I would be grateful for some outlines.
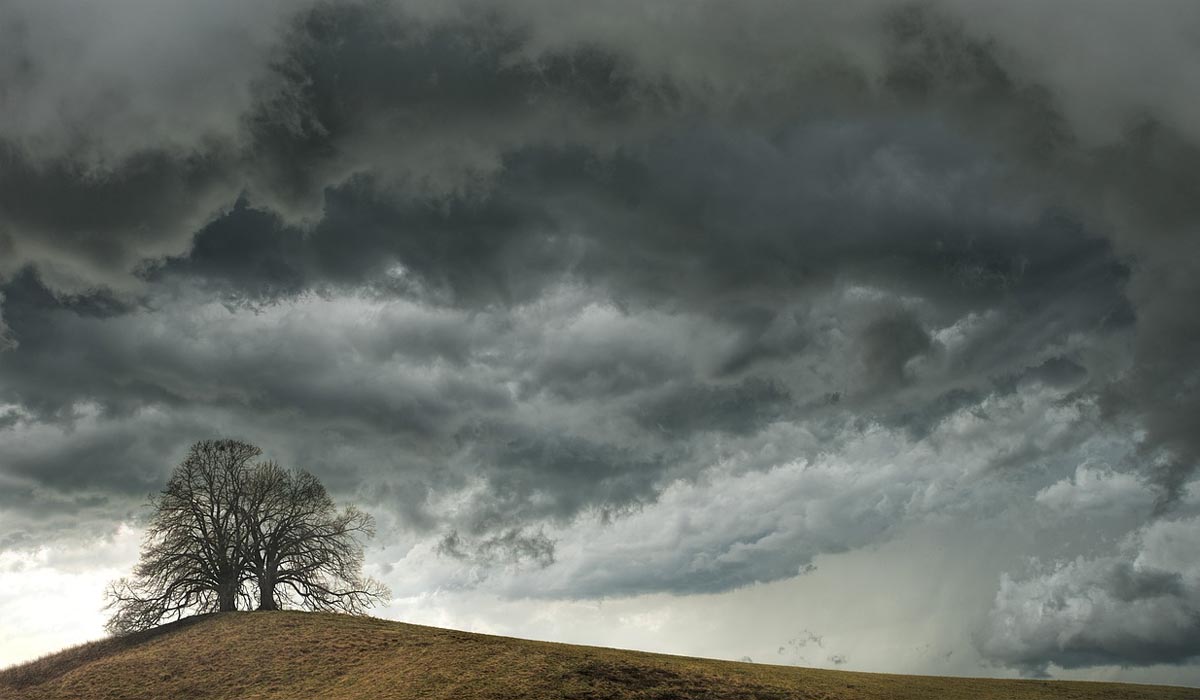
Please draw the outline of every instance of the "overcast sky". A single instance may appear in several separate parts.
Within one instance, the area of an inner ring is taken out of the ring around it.
[[[475,0],[354,1],[10,0],[0,4],[0,666],[102,635],[102,588],[135,562],[147,501],[195,440],[226,436],[259,444],[269,457],[316,472],[340,501],[367,508],[380,524],[366,561],[396,596],[380,616],[478,631],[772,663],[917,673],[1122,679],[1200,685],[1200,4],[1192,0],[970,0],[806,2]]]

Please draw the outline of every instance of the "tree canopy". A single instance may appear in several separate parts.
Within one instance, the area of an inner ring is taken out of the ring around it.
[[[286,607],[359,613],[388,596],[385,586],[362,574],[363,540],[375,534],[372,516],[352,507],[339,510],[319,480],[310,473],[284,468],[272,461],[253,461],[262,454],[260,448],[237,440],[208,440],[194,444],[161,493],[152,499],[153,513],[133,576],[111,583],[106,593],[113,614],[106,627],[116,634],[142,630],[189,613],[230,611],[256,604],[261,611]]]

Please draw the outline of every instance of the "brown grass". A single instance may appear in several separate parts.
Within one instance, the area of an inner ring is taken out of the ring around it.
[[[411,625],[366,617],[290,612],[266,613],[228,613],[193,618],[132,637],[104,640],[78,647],[0,672],[0,698],[158,699],[165,698],[323,699],[381,698],[464,699],[474,698],[680,700],[810,699],[819,700],[942,698],[1025,700],[1147,699],[1200,699],[1200,689],[1099,683],[997,680],[855,673],[710,660],[506,638]]]

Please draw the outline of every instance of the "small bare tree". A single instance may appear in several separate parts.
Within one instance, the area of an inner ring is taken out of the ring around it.
[[[274,462],[262,462],[249,473],[245,493],[246,559],[258,588],[260,610],[275,610],[285,603],[309,609],[359,613],[388,595],[386,587],[362,574],[363,550],[360,540],[374,535],[374,523],[370,515],[350,506],[339,511],[318,478],[306,472],[285,469]]]
[[[153,501],[154,511],[133,577],[119,580],[108,588],[109,609],[116,609],[106,628],[114,634],[145,629],[190,612],[234,611],[247,575],[240,495],[247,465],[262,452],[254,445],[232,440],[212,440],[195,443],[162,492]]]
[[[353,507],[338,510],[318,478],[306,472],[287,470],[272,462],[250,463],[262,450],[241,441],[218,440],[197,442],[152,504],[155,509],[134,575],[109,585],[107,606],[115,611],[106,628],[115,635],[140,630],[192,613],[231,611],[252,604],[251,585],[257,588],[259,610],[275,610],[287,603],[308,609],[359,613],[388,596],[386,587],[362,574],[363,552],[362,540],[374,534],[372,517]]]

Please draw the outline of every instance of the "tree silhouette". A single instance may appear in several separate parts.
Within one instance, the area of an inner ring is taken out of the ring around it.
[[[359,536],[369,537],[374,534],[372,517],[353,507],[338,511],[319,480],[307,472],[286,470],[273,461],[257,464],[247,479],[245,523],[247,538],[246,558],[258,587],[260,610],[277,610],[282,602],[297,604],[307,609],[359,612],[387,594],[381,585],[361,575],[362,549],[357,543]]]
[[[181,617],[186,611],[205,612],[234,610],[246,576],[239,493],[247,465],[262,452],[256,447],[236,440],[202,441],[194,444],[161,493],[153,501],[154,510],[133,579],[121,579],[110,586],[107,595],[115,612],[106,627],[116,633],[146,629],[166,619]]]
[[[332,610],[357,613],[388,596],[386,587],[362,575],[363,551],[359,540],[374,535],[372,517],[352,507],[338,511],[320,481],[306,472],[286,470],[273,462],[252,463],[262,450],[243,441],[212,440],[195,443],[152,504],[154,511],[133,576],[113,582],[106,592],[109,609],[115,610],[106,627],[115,635],[140,630],[192,613],[230,611],[253,604],[252,587],[257,587],[259,610],[277,610],[283,602],[314,610]]]

